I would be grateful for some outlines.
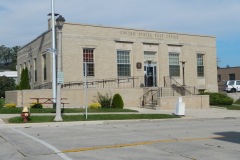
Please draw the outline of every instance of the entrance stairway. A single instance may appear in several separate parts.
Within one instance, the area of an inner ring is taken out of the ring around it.
[[[146,87],[142,90],[144,90],[144,94],[139,98],[140,100],[140,106],[146,108],[155,109],[158,107],[160,107],[158,103],[158,99],[162,97],[182,96],[185,96],[198,94],[198,91],[195,86],[184,86],[178,83],[174,78],[170,77],[164,77],[164,87]]]

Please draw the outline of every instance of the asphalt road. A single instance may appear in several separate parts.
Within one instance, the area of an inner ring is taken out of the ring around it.
[[[235,160],[240,160],[240,118],[220,118],[218,119],[190,119],[158,120],[111,121],[101,122],[103,121],[86,123],[81,122],[45,124],[37,125],[32,124],[24,125],[6,125],[0,127],[0,159],[4,160],[76,160],[161,160]]]

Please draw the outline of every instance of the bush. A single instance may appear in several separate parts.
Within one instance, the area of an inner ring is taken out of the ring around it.
[[[101,108],[101,104],[97,102],[95,103],[93,103],[88,106],[90,109],[96,109]]]
[[[117,93],[118,94],[116,94],[113,96],[112,105],[113,108],[118,108],[123,109],[124,105],[123,99],[122,99],[121,95]]]
[[[29,106],[32,108],[35,108],[42,109],[43,107],[41,103],[35,103]]]
[[[240,99],[239,99],[235,101],[234,104],[240,104]]]
[[[16,108],[16,104],[14,103],[6,103],[5,106],[7,108]]]
[[[202,95],[209,95],[210,99],[210,105],[232,105],[233,103],[233,99],[222,93],[214,93],[206,92],[201,94]]]
[[[102,95],[102,94],[98,92],[97,95],[98,93],[97,98],[98,103],[100,103],[102,108],[111,108],[111,106],[112,96],[109,96],[107,92],[105,95]]]

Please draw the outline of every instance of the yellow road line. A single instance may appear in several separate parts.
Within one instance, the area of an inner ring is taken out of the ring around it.
[[[177,139],[170,139],[162,140],[150,141],[140,142],[124,144],[113,145],[105,146],[100,146],[88,148],[82,148],[66,150],[63,150],[62,153],[79,152],[87,151],[92,150],[107,149],[112,148],[110,149],[115,148],[127,147],[134,146],[147,145],[151,144],[160,143],[167,143],[178,142],[195,141],[204,140],[220,138],[225,138],[222,136],[213,136],[215,137],[198,138],[193,138]]]

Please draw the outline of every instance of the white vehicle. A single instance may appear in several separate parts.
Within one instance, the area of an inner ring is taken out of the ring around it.
[[[224,87],[224,91],[235,93],[235,92],[240,91],[240,80],[229,80],[225,82]]]

